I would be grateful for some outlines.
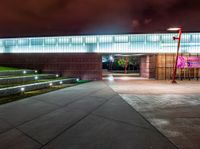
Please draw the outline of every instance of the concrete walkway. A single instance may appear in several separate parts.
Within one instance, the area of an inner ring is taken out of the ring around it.
[[[172,149],[176,148],[169,140],[160,133],[136,111],[124,101],[123,101],[119,95],[103,82],[93,82],[65,89],[29,98],[0,106],[0,149],[81,149],[157,149]]]
[[[116,80],[112,81],[107,81],[108,85],[124,99],[128,103],[136,110],[142,115],[155,127],[180,149],[200,149],[200,82],[195,80],[187,81],[178,81],[178,84],[173,84],[169,81],[147,80]]]

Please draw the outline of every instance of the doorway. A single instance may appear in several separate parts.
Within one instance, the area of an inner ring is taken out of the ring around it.
[[[111,79],[109,80],[116,79],[121,79],[125,80],[132,79],[141,79],[140,70],[140,57],[143,55],[139,54],[105,54],[103,55],[102,56],[102,73],[103,79]]]

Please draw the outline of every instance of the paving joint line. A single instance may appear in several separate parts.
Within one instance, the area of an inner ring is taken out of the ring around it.
[[[156,132],[157,132],[167,140],[178,149],[180,148],[174,143],[166,136],[153,125],[149,122],[147,118],[144,117],[146,116],[144,116],[133,107],[129,104],[120,96],[121,100],[127,104],[128,104],[129,107],[131,107],[131,109],[137,113],[149,124],[154,128]]]
[[[0,133],[1,134],[11,130],[11,129],[16,128],[20,126],[25,124],[26,123],[30,122],[39,118],[48,114],[56,111],[60,109],[60,108],[64,108],[71,104],[80,100],[81,100],[81,98],[88,96],[90,94],[92,94],[97,92],[100,90],[96,90],[92,92],[87,94],[88,95],[84,95],[86,96],[76,98],[75,100],[69,103],[62,106],[56,106],[57,108],[44,113],[39,115],[36,117],[34,117],[34,118],[23,122],[17,125],[14,125],[10,122],[3,118],[2,119],[10,125],[13,127],[8,129],[7,130]],[[49,104],[49,102],[44,102],[43,100],[43,103],[45,103]],[[28,98],[25,98],[25,100],[28,100],[29,96]],[[33,99],[33,100],[38,101],[37,99]],[[42,102],[40,99],[38,100]],[[54,104],[52,103],[52,105],[56,105]],[[103,89],[102,87],[101,91]]]
[[[18,127],[14,128],[23,134],[27,137],[31,139],[37,143],[41,146],[42,146],[42,143],[32,137],[24,132],[18,128],[16,128]]]
[[[99,115],[101,114],[92,113],[92,115],[103,118],[108,120],[117,122],[131,126],[137,126],[135,127],[146,129],[152,131],[152,129],[147,127],[135,124],[133,124],[123,121],[111,118],[105,116]]]
[[[130,106],[132,110],[136,112],[149,124],[162,136],[165,138],[167,139],[165,140],[167,140],[178,149],[179,149],[177,145],[170,140],[168,139],[170,138],[168,138],[162,133],[154,126],[140,113],[136,110],[122,98],[119,94],[119,93],[116,92],[119,96],[121,100],[127,104],[128,104],[129,108]],[[106,82],[105,84],[110,88],[112,89],[110,90],[113,90],[115,92]]]
[[[109,101],[109,99],[105,101],[94,109],[80,119],[75,122],[66,128],[53,138],[39,148],[41,149],[45,146],[47,145],[60,136],[65,132],[66,132],[70,129],[75,126],[80,122],[85,119],[95,111],[105,104],[105,103]]]
[[[58,105],[51,102],[46,101],[39,99],[34,99],[32,100],[37,100],[41,101],[45,103],[49,103],[53,105],[57,105],[59,107],[64,107],[68,106],[68,105],[80,100],[84,97],[89,96],[87,95],[93,94],[101,90],[103,90],[103,88],[99,90],[96,90],[87,94],[86,94],[83,96],[78,97],[76,98],[72,101],[66,104],[62,105]]]
[[[2,120],[9,124],[12,128],[10,128],[0,133],[1,134],[3,134],[15,129],[22,133],[23,134],[27,137],[31,139],[40,145],[43,145],[41,143],[27,134],[19,129],[18,127],[13,125],[13,124],[10,123],[6,120],[2,118],[1,117]]]

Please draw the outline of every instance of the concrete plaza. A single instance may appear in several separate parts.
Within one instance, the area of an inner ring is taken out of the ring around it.
[[[176,85],[172,85],[168,82],[153,81],[147,80],[124,80],[122,81],[98,81],[64,89],[41,95],[28,98],[18,101],[0,106],[0,149],[62,149],[143,149],[174,149],[178,147],[190,149],[199,147],[199,120],[200,108],[199,110],[200,98],[199,92],[200,82],[186,82]],[[191,134],[189,131],[193,131]],[[181,135],[185,137],[179,137]],[[181,142],[183,140],[186,142]]]
[[[146,119],[163,134],[172,142],[179,148],[184,149],[200,149],[200,144],[199,140],[200,138],[200,81],[178,81],[178,84],[171,84],[170,81],[143,80],[118,80],[109,82],[109,86],[115,91],[128,103]]]

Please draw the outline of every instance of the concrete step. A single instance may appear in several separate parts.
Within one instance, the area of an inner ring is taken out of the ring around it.
[[[30,84],[18,86],[5,88],[0,89],[0,97],[12,95],[17,94],[21,92],[31,91],[40,89],[49,87],[55,85],[72,83],[76,82],[76,78],[70,78],[68,79],[63,79],[52,81],[37,83]]]
[[[9,84],[19,83],[32,81],[44,79],[53,79],[59,77],[58,75],[54,74],[35,74],[37,75],[23,76],[18,76],[12,77],[0,78],[0,84],[6,84],[4,85]]]
[[[12,70],[4,71],[0,71],[0,76],[12,76],[19,75],[32,74],[37,74],[37,70],[29,70],[25,69],[27,70]]]

